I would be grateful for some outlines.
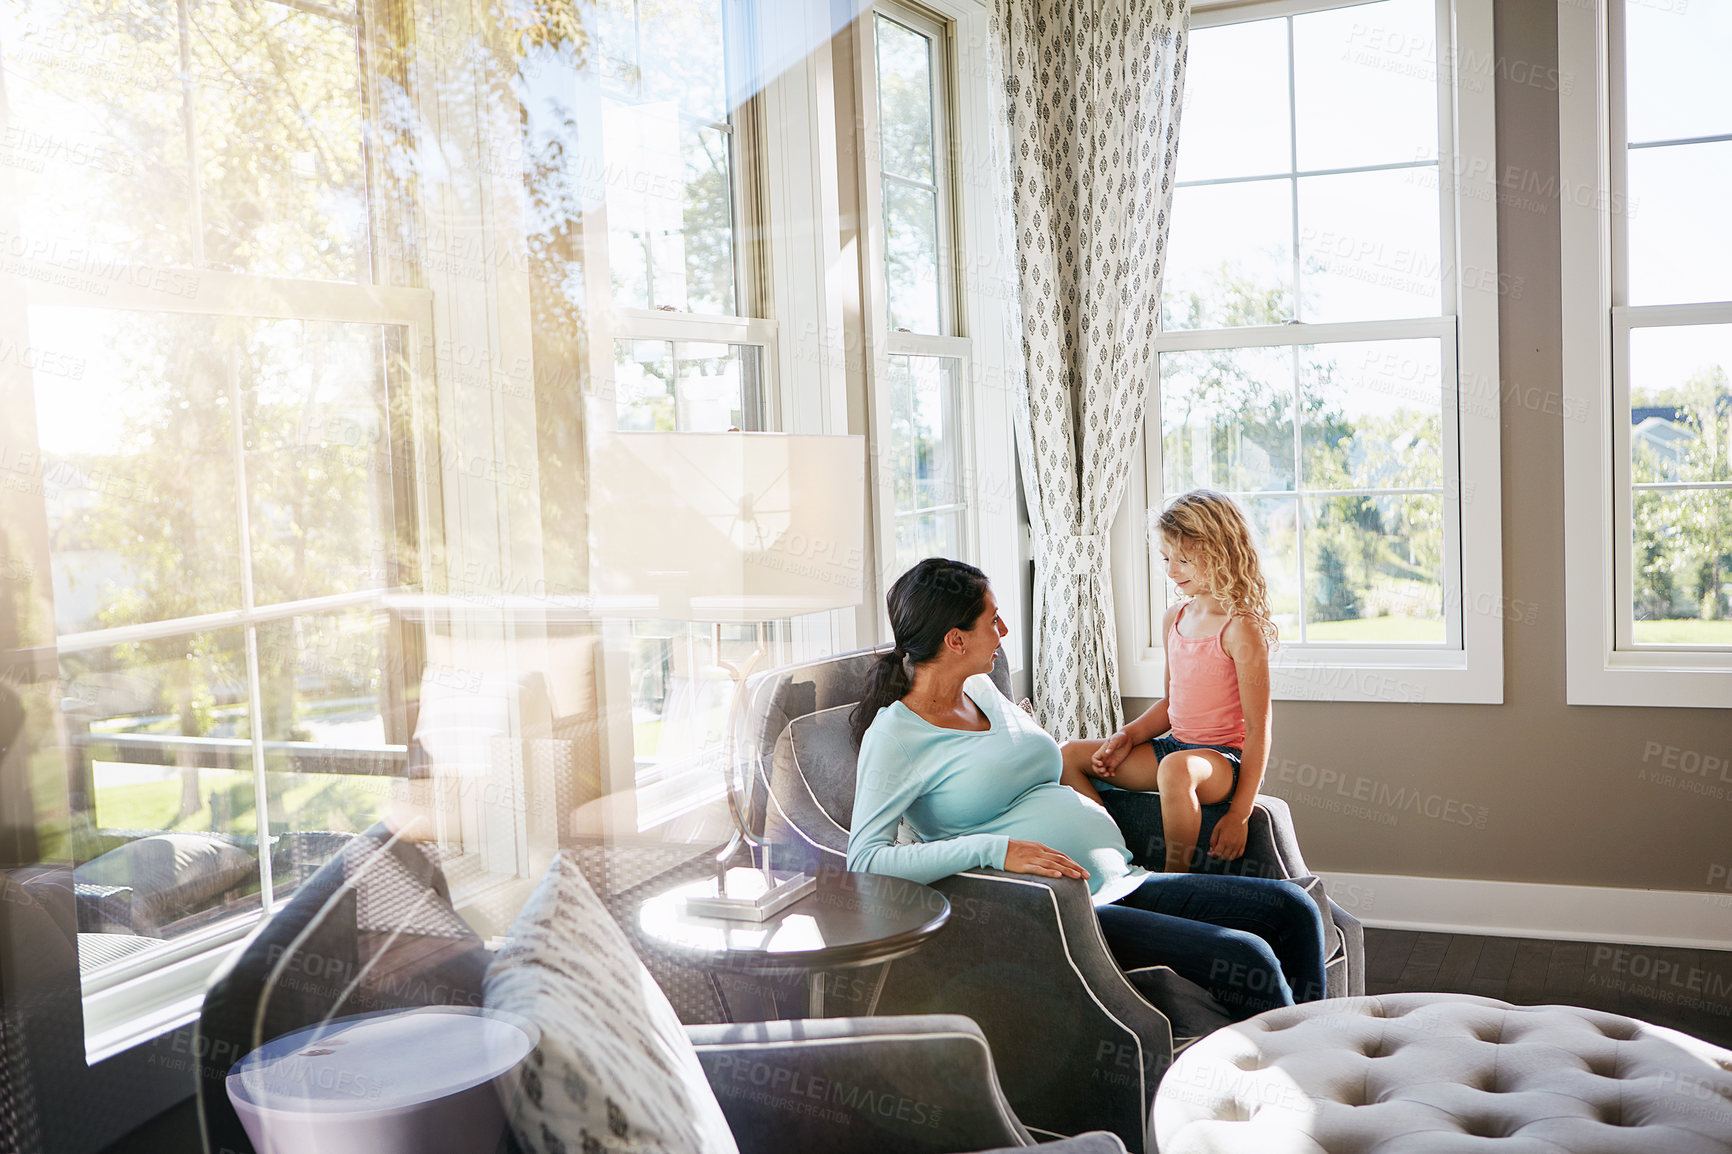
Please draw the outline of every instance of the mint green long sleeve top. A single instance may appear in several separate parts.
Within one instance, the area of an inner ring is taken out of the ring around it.
[[[1096,905],[1116,900],[1137,887],[1148,873],[1132,864],[1121,831],[1103,807],[1061,784],[1062,756],[1055,740],[1008,700],[984,674],[967,680],[964,689],[991,725],[984,733],[935,727],[898,700],[880,711],[862,738],[847,862],[849,870],[897,876],[924,884],[970,868],[1002,868],[1011,839],[1040,842],[1067,855],[1089,872],[1088,885]],[[904,819],[920,841],[897,845],[898,828]]]

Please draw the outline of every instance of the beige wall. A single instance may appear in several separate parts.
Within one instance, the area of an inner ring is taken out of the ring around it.
[[[1725,889],[1732,866],[1732,700],[1724,710],[1574,707],[1565,704],[1565,667],[1559,241],[1556,189],[1558,92],[1539,85],[1551,77],[1566,88],[1590,84],[1591,78],[1557,74],[1556,7],[1540,0],[1497,0],[1497,169],[1510,194],[1498,213],[1498,262],[1505,285],[1499,327],[1502,386],[1502,519],[1506,612],[1504,705],[1276,703],[1268,792],[1289,800],[1309,866],[1321,870],[1688,890]],[[1686,751],[1728,767],[1692,775],[1662,766]],[[1437,817],[1390,803],[1417,793]],[[1674,778],[1671,786],[1643,776],[1657,770]],[[1127,699],[1132,716],[1149,702]],[[1324,806],[1367,810],[1351,815]]]

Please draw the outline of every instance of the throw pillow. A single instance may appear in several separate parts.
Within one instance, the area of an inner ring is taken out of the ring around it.
[[[505,1109],[520,1144],[531,1154],[553,1154],[594,1150],[625,1154],[739,1154],[734,1139],[682,1025],[667,1000],[572,858],[557,855],[513,924],[485,979],[485,1005],[525,1017],[541,1028],[541,1043],[510,1079]]]

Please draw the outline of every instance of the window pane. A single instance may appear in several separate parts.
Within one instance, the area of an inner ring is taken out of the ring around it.
[[[263,0],[188,0],[189,40],[192,64],[206,266],[273,275],[346,280],[368,280],[366,179],[363,164],[359,61],[354,24]]]
[[[723,10],[721,0],[603,0],[597,6],[597,46],[607,90],[635,102],[675,101],[688,116],[720,121],[728,115]]]
[[[1637,491],[1632,499],[1634,616],[1633,639],[1638,644],[1732,646],[1732,490]]]
[[[1441,345],[1435,338],[1316,346],[1300,349],[1303,413],[1304,486],[1308,489],[1437,487],[1443,484]]]
[[[1442,576],[1443,500],[1441,496],[1344,496],[1308,497],[1303,500],[1307,592],[1305,640],[1368,643],[1441,643],[1446,641]]]
[[[1298,500],[1290,498],[1237,498],[1246,515],[1268,587],[1271,610],[1283,643],[1298,643],[1301,639],[1299,556],[1297,526]]]
[[[173,3],[112,10],[90,5],[37,6],[7,39],[5,62],[11,130],[3,158],[18,185],[21,234],[49,243],[43,257],[98,280],[125,275],[134,284],[149,279],[175,296],[192,282],[143,272],[131,265],[207,268],[320,279],[368,280],[368,225],[355,23],[260,0],[188,0],[184,29]],[[191,66],[182,84],[182,51]]]
[[[880,15],[876,17],[876,57],[881,171],[926,183],[934,183],[931,45],[925,36]]]
[[[230,402],[230,337],[221,319],[100,309],[32,307],[29,316],[42,485],[50,528],[57,631],[62,634],[240,608],[241,600],[234,443]]]
[[[936,194],[931,190],[886,177],[883,182],[886,291],[889,329],[936,335],[942,333],[939,270],[940,259]]]
[[[616,412],[620,431],[720,432],[729,430],[764,431],[768,417],[761,374],[762,350],[759,346],[698,342],[640,340],[616,342],[615,370]]]
[[[726,314],[736,313],[732,188],[732,139],[726,99],[726,66],[721,5],[713,1],[676,4],[612,0],[598,7],[598,61],[603,83],[603,147],[607,189],[608,253],[615,305]]]
[[[1298,168],[1309,171],[1437,159],[1438,87],[1434,0],[1386,0],[1376,3],[1293,17]],[[1491,78],[1469,74],[1460,78],[1462,85],[1487,85]]]
[[[620,306],[729,314],[735,313],[730,155],[731,136],[720,127],[685,121],[674,104],[627,105],[610,102],[604,108],[604,147],[608,172],[618,175],[607,184],[608,252],[615,303]]]
[[[1287,30],[1285,20],[1267,20],[1192,31],[1186,61],[1182,116],[1183,129],[1176,177],[1181,182],[1290,172],[1291,168]]]
[[[1160,362],[1163,467],[1167,492],[1176,493],[1199,487],[1235,491],[1287,490],[1293,488],[1295,447],[1292,418],[1293,364],[1291,348],[1256,348],[1161,354]]]
[[[1290,180],[1280,179],[1176,189],[1167,263],[1163,277],[1163,328],[1171,329],[1277,324],[1293,318],[1292,209]]]
[[[65,4],[9,10],[3,45],[10,138],[0,154],[6,163],[21,236],[56,246],[51,262],[85,266],[72,252],[87,252],[93,270],[117,260],[134,264],[186,267],[195,264],[190,170],[186,142],[176,6],[169,4],[107,9],[89,5]]]
[[[270,622],[259,627],[258,647],[269,827],[273,836],[273,890],[279,898],[304,880],[341,846],[341,834],[360,832],[381,819],[392,799],[392,784],[406,775],[407,747],[386,742],[385,718],[390,693],[383,618],[367,610]]]
[[[750,626],[724,625],[722,653],[716,653],[711,627],[675,621],[633,621],[630,660],[635,757],[639,784],[659,779],[672,771],[700,769],[721,747],[735,685],[719,661],[727,661],[742,669],[755,647]],[[646,772],[659,766],[661,773]]]
[[[1726,213],[1726,190],[1732,187],[1732,142],[1628,150],[1628,290],[1630,304],[1732,300],[1732,214]]]
[[[901,573],[920,560],[930,557],[960,558],[964,548],[960,513],[939,513],[897,518],[896,526],[896,572]]]
[[[1732,57],[1732,22],[1723,3],[1655,3],[1651,0],[1627,0],[1624,13],[1625,25],[1627,138],[1634,142],[1732,133],[1732,71],[1725,66]]]
[[[1634,482],[1695,481],[1732,481],[1732,465],[1729,461],[1732,427],[1732,324],[1637,330],[1630,332],[1631,475]]]
[[[230,353],[242,396],[255,604],[265,604],[397,584],[396,558],[413,555],[411,541],[395,543],[392,479],[395,455],[405,469],[404,446],[394,443],[388,407],[387,370],[400,363],[399,330],[367,325],[262,320],[235,322]]]
[[[1313,323],[1439,315],[1440,309],[1440,244],[1436,169],[1427,168],[1303,178],[1299,181],[1299,240],[1301,271],[1300,319]]]
[[[227,913],[258,906],[257,836],[245,657],[241,630],[237,629],[65,654],[60,663],[66,691],[63,706],[71,746],[78,754],[69,850],[86,915],[111,932],[172,939]]]
[[[956,384],[958,363],[954,359],[919,356],[891,356],[889,362],[891,424],[890,471],[895,510],[898,516],[964,502],[959,463],[959,407]]]

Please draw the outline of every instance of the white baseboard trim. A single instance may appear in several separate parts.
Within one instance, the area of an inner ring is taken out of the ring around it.
[[[1732,893],[1655,890],[1332,872],[1321,872],[1328,893],[1340,905],[1369,927],[1606,943],[1732,950]]]

